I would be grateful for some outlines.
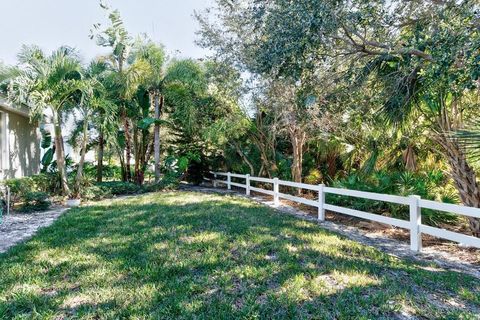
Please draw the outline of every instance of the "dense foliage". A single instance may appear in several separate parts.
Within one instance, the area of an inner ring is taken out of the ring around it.
[[[264,175],[274,175],[290,179],[324,183],[396,194],[415,193],[427,198],[458,200],[466,205],[480,207],[480,189],[477,182],[477,162],[469,158],[475,151],[478,135],[470,133],[479,115],[480,18],[478,1],[457,1],[330,1],[308,0],[294,1],[216,0],[214,6],[202,14],[196,14],[201,27],[199,43],[215,52],[215,58],[235,66],[238,71],[249,75],[252,80],[247,85],[253,97],[252,109],[245,116],[251,124],[244,134],[230,137],[230,143],[235,149],[224,148],[224,168]],[[395,188],[399,177],[420,177],[435,188]],[[480,221],[472,217],[469,221],[472,233],[480,237]],[[426,220],[450,222],[448,217],[435,212]],[[372,188],[378,176],[386,177],[385,189]],[[434,177],[438,171],[449,171],[449,176],[439,180]],[[456,187],[457,195],[452,197],[452,186]],[[244,164],[239,164],[238,157],[241,153]]]
[[[54,143],[48,133],[43,134],[43,172],[57,175],[54,188],[73,198],[97,198],[114,194],[138,192],[173,186],[182,180],[200,184],[210,170],[221,170],[378,192],[404,195],[417,194],[424,198],[480,207],[480,188],[477,181],[479,138],[476,122],[480,114],[480,19],[478,2],[471,0],[423,1],[305,0],[293,1],[215,0],[212,7],[195,15],[199,23],[198,44],[212,51],[212,57],[202,60],[169,58],[164,47],[145,36],[136,36],[129,33],[118,11],[101,4],[108,17],[108,24],[94,24],[90,38],[109,53],[83,66],[76,51],[64,46],[48,56],[36,47],[23,47],[17,67],[1,67],[0,86],[11,99],[31,105],[33,118],[49,108],[55,125]],[[81,155],[79,163],[71,164],[63,149],[62,123],[73,113],[77,127],[68,139]],[[369,202],[352,202],[347,199],[331,198],[353,207],[403,218],[405,210]],[[466,222],[451,215],[425,211],[425,221],[430,224]],[[469,221],[472,234],[480,236],[480,221],[472,217]],[[96,150],[96,163],[84,162],[87,150]]]

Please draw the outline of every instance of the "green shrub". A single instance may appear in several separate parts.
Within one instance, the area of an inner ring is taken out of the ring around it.
[[[203,176],[205,172],[208,172],[208,168],[202,161],[200,154],[193,152],[188,152],[187,154],[180,156],[171,155],[167,156],[164,162],[162,167],[162,171],[164,175],[162,180],[164,185],[178,184],[180,180],[184,179],[191,183],[200,184],[203,180]]]
[[[122,177],[122,171],[120,166],[110,165],[104,165],[102,172],[103,174],[103,178],[111,180],[120,180]],[[95,173],[96,175],[96,171],[95,169]]]
[[[109,188],[96,185],[92,185],[84,187],[80,190],[80,195],[82,199],[89,200],[99,200],[111,197],[113,195],[112,194]]]
[[[322,182],[323,178],[321,171],[315,168],[311,169],[310,169],[308,173],[304,178],[304,182],[308,184],[318,184]]]
[[[121,170],[121,166],[109,165],[105,164],[103,167],[102,174],[103,179],[108,181],[113,180],[113,181],[122,179]],[[97,164],[90,162],[85,162],[83,169],[83,174],[86,179],[93,181],[97,180]],[[74,166],[71,172],[71,176],[75,177],[77,172],[77,166]]]
[[[12,200],[14,202],[18,201],[21,197],[25,195],[26,193],[36,191],[38,190],[35,185],[33,180],[29,177],[24,178],[14,179],[9,179],[3,182],[4,185],[9,187],[10,189]]]
[[[43,192],[52,195],[58,194],[60,190],[59,186],[59,182],[58,175],[50,173],[48,174],[40,174],[27,177],[18,178],[10,179],[3,181],[4,185],[9,187],[10,189],[13,204],[20,202],[24,202],[25,198],[28,193],[35,192]]]
[[[369,175],[357,174],[352,174],[346,178],[335,181],[331,184],[335,187],[371,192],[404,196],[414,195],[418,195],[424,199],[432,200],[450,203],[458,203],[458,199],[454,187],[448,183],[447,177],[440,171],[433,171],[426,173],[396,172],[378,171]],[[332,204],[369,212],[386,215],[398,218],[405,219],[409,219],[409,208],[406,206],[379,201],[329,194],[327,194],[326,201]],[[426,209],[422,209],[422,216],[423,222],[429,225],[438,225],[444,223],[450,224],[458,221],[458,216],[454,214]]]
[[[133,194],[142,192],[142,188],[134,183],[117,181],[110,181],[106,182],[96,183],[95,185],[100,188],[105,192],[107,192],[113,195],[120,195]]]
[[[164,190],[173,190],[178,189],[179,184],[180,182],[177,174],[169,173],[171,174],[165,174],[162,178],[159,183],[147,184],[142,187],[142,191],[145,192],[152,192]]]
[[[49,208],[51,203],[49,200],[49,196],[47,193],[43,192],[28,192],[24,195],[23,199],[23,203],[20,208],[20,212],[24,212],[43,211],[48,209]]]

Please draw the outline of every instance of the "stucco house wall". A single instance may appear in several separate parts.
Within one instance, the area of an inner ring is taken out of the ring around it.
[[[31,123],[28,116],[28,109],[13,106],[0,98],[0,180],[21,177],[35,174],[39,172],[40,168],[40,146],[41,136],[37,124]]]

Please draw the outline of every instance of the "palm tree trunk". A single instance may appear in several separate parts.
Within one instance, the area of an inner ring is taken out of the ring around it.
[[[155,123],[154,132],[154,157],[155,165],[154,163],[155,169],[155,183],[158,183],[160,180],[160,125],[157,123]],[[155,116],[155,120],[159,120],[160,118],[161,109],[163,105],[164,98],[156,92],[154,95]]]
[[[55,139],[55,151],[56,155],[57,167],[59,174],[62,191],[62,194],[65,196],[69,195],[70,191],[68,184],[66,167],[65,160],[65,155],[63,138],[62,134],[60,114],[53,110],[53,116]]]
[[[135,166],[134,179],[136,184],[141,185],[144,183],[144,179],[147,159],[147,155],[150,137],[149,136],[149,132],[145,130],[139,130],[139,128],[135,128],[134,132],[135,152]]]
[[[130,126],[128,119],[126,115],[126,111],[124,111],[122,115],[123,119],[124,132],[125,138],[125,179],[127,182],[131,181],[131,153],[132,147],[131,143]]]
[[[99,135],[99,141],[97,155],[97,182],[102,182],[103,176],[103,168],[104,148],[105,143],[104,139],[104,135],[102,130],[100,130]]]
[[[77,168],[77,172],[74,191],[76,197],[79,197],[80,193],[81,184],[83,179],[83,169],[84,165],[87,146],[88,132],[88,121],[87,117],[85,117],[83,125],[83,138],[81,152],[81,157]]]
[[[456,139],[448,137],[445,135],[438,135],[434,138],[442,147],[450,167],[451,175],[462,202],[464,205],[473,207],[480,208],[480,191],[475,171],[469,164],[464,150]],[[470,226],[470,229],[473,236],[480,237],[480,219],[471,217],[468,217]]]
[[[125,168],[126,168],[125,164],[124,153],[124,149],[118,146],[116,147],[117,151],[118,157],[120,161],[121,173],[123,183],[127,181],[126,171]]]
[[[153,143],[149,143],[147,147],[147,151],[145,156],[145,160],[142,168],[143,176],[147,169],[148,163],[150,160],[154,150],[154,145]]]
[[[134,172],[133,179],[135,183],[140,185],[139,178],[140,173],[140,169],[141,155],[143,151],[141,142],[139,142],[141,133],[138,128],[134,125],[133,132],[133,147],[134,153]]]

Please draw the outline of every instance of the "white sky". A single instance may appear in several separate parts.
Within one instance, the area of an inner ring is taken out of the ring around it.
[[[88,38],[93,24],[100,22],[104,27],[107,22],[105,11],[100,8],[98,0],[0,0],[0,30],[2,30],[0,38],[0,61],[9,64],[15,64],[17,55],[22,44],[36,44],[48,52],[52,51],[63,44],[78,48],[85,62],[106,51],[96,45],[95,41]],[[164,43],[170,56],[188,57],[199,58],[208,53],[194,44],[195,34],[198,26],[192,15],[195,10],[202,10],[209,6],[213,0],[110,0],[106,2],[112,7],[119,10],[129,32],[133,35],[145,33],[156,42]]]

